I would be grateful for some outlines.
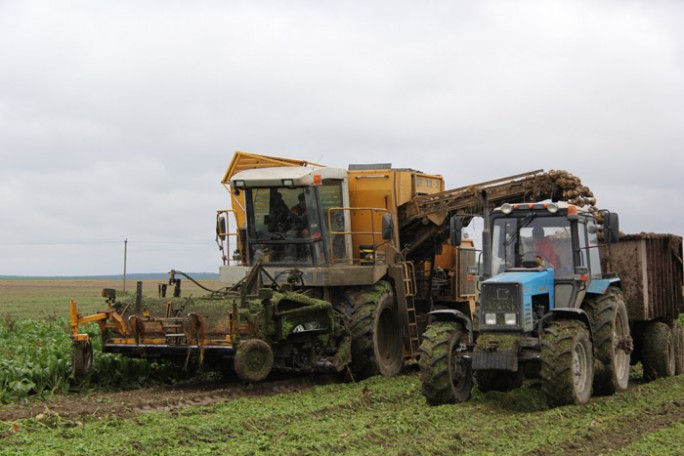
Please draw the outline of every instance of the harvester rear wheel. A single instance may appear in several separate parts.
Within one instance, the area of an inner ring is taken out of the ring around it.
[[[658,321],[654,321],[647,324],[643,335],[642,358],[643,372],[644,378],[649,382],[661,377],[669,377],[674,375],[676,370],[675,343],[672,329],[665,323]]]
[[[393,376],[400,372],[403,362],[403,346],[397,306],[395,302],[394,295],[391,285],[385,281],[380,281],[375,286],[346,291],[344,298],[344,308],[340,310],[346,317],[352,337],[352,343],[351,350],[352,354],[351,369],[354,376],[359,379],[379,374],[386,376]]]
[[[73,378],[77,380],[86,377],[90,372],[93,362],[93,350],[92,343],[89,339],[85,341],[78,341],[73,343],[72,350],[72,372]]]
[[[591,398],[593,375],[593,365],[592,346],[588,330],[583,323],[576,321],[555,321],[545,328],[542,341],[541,365],[542,389],[550,406],[558,406],[568,404],[586,404]]]
[[[438,321],[429,326],[423,336],[423,340],[420,347],[420,356],[419,363],[423,394],[430,405],[437,405],[467,401],[470,397],[472,385],[472,371],[470,361],[463,356],[468,338],[467,332],[460,322],[446,321]]]
[[[619,289],[611,287],[605,294],[587,300],[585,307],[592,323],[594,345],[597,359],[601,362],[594,376],[594,393],[601,395],[609,395],[626,390],[629,384],[630,364],[630,355],[633,347],[633,343],[630,334],[628,316],[622,293]]]
[[[478,388],[481,392],[485,393],[489,391],[498,391],[505,392],[519,387],[522,385],[523,373],[520,369],[516,372],[514,372],[503,370],[479,370],[474,373]]]
[[[250,339],[240,343],[239,347],[235,355],[234,362],[235,371],[240,379],[244,381],[255,383],[263,380],[270,374],[274,361],[273,353],[268,343],[260,339]]]

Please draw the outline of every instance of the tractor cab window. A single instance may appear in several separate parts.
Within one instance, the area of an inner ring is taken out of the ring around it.
[[[266,264],[276,263],[310,265],[324,262],[324,250],[322,239],[320,213],[313,188],[309,187],[297,187],[295,188],[250,188],[246,190],[249,248],[252,261],[259,259]]]
[[[558,278],[573,277],[574,271],[570,223],[567,219],[560,217],[538,217],[534,214],[528,214],[524,217],[508,217],[496,219],[492,231],[493,246],[492,251],[492,272],[495,274],[503,272],[507,269],[517,267],[553,267]]]

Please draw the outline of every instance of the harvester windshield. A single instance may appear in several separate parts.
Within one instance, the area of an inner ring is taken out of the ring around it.
[[[327,263],[331,254],[331,243],[333,255],[335,250],[345,251],[344,238],[336,239],[329,236],[330,229],[329,224],[328,209],[342,206],[342,189],[340,181],[330,180],[317,187],[308,186],[298,187],[256,187],[245,189],[248,233],[249,257],[253,264],[258,258],[265,264],[322,265]],[[339,213],[340,220],[333,219],[332,223],[341,225],[333,227],[333,231],[342,231],[344,227],[344,213]]]

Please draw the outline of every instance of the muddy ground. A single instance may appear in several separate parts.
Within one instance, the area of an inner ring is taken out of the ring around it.
[[[184,407],[208,405],[251,396],[262,396],[306,390],[315,386],[342,382],[342,378],[337,376],[300,376],[282,374],[274,379],[257,384],[248,385],[235,380],[194,381],[176,386],[160,386],[123,391],[104,392],[95,390],[58,395],[44,402],[33,400],[24,403],[0,405],[0,421],[10,422],[22,419],[35,418],[45,414],[59,415],[62,419],[78,422],[105,419],[115,417],[124,419],[151,412],[176,412]]]

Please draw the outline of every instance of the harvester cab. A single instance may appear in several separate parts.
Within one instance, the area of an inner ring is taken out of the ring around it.
[[[250,265],[259,260],[266,265],[301,266],[322,266],[335,262],[345,261],[351,257],[351,246],[343,234],[350,231],[350,218],[343,210],[328,212],[333,208],[341,208],[349,205],[346,170],[330,168],[281,167],[277,168],[245,170],[233,176],[231,185],[234,192],[244,192],[246,219],[246,263]]]

